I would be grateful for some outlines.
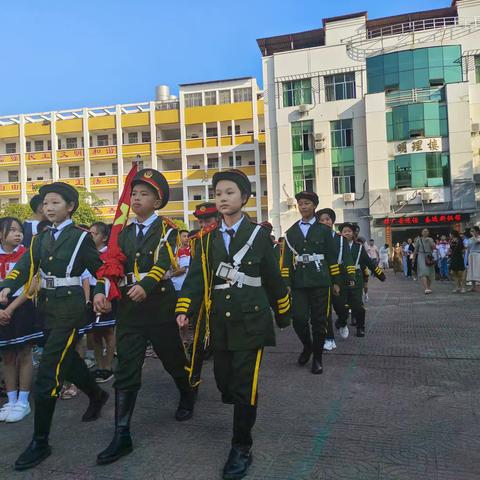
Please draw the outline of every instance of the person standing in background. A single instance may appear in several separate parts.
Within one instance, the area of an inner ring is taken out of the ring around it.
[[[393,250],[392,262],[393,264],[393,270],[395,274],[399,273],[403,271],[403,265],[402,261],[403,255],[403,250],[399,242],[397,242]]]
[[[417,277],[421,280],[425,294],[432,294],[431,285],[435,275],[435,261],[433,257],[433,253],[435,250],[435,243],[429,235],[429,230],[425,228],[421,232],[421,237],[418,238],[415,244],[414,258],[417,260]]]
[[[466,293],[465,284],[465,276],[464,249],[463,242],[458,231],[452,230],[450,237],[450,248],[449,252],[450,258],[450,263],[453,279],[455,283],[454,293]]]
[[[379,251],[374,242],[374,239],[370,239],[367,245],[366,241],[365,244],[365,251],[366,249],[368,255],[373,261],[375,265],[377,267],[380,261],[380,256]]]
[[[389,267],[389,254],[390,250],[388,244],[384,244],[384,246],[380,248],[379,252],[380,258],[380,267],[384,270],[388,269]]]
[[[438,257],[438,263],[440,278],[440,280],[449,280],[448,269],[448,261],[450,246],[446,239],[446,235],[442,235],[440,240],[437,245]]]
[[[38,228],[39,223],[43,221],[48,221],[43,211],[43,203],[41,198],[39,194],[32,196],[29,204],[33,214],[31,219],[27,220],[23,223],[23,227],[24,235],[22,244],[27,248],[29,248],[31,243],[32,238],[35,234],[42,232]]]
[[[471,229],[472,237],[468,241],[468,261],[467,278],[467,282],[471,282],[472,285],[469,291],[473,291],[477,289],[477,284],[480,283],[480,229],[477,225]]]

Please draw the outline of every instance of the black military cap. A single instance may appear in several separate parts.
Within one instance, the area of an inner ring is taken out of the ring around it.
[[[43,186],[39,189],[39,193],[42,203],[47,193],[56,193],[60,195],[67,203],[74,202],[74,208],[72,214],[76,211],[79,205],[79,194],[76,188],[64,182],[54,182]]]
[[[336,220],[336,215],[334,210],[330,208],[323,208],[316,212],[316,215],[319,220],[320,218],[320,216],[324,214],[327,214],[331,219],[334,224]]]
[[[132,188],[139,183],[144,183],[150,186],[158,195],[161,203],[158,209],[160,209],[166,206],[168,202],[169,198],[169,186],[167,181],[163,174],[154,169],[148,168],[139,171],[135,176],[132,181]]]
[[[242,193],[246,195],[249,199],[251,195],[251,184],[247,176],[241,171],[237,169],[231,169],[223,171],[217,172],[213,175],[212,182],[213,188],[215,189],[218,182],[222,180],[228,180],[232,181],[236,183]]]
[[[29,203],[31,210],[35,213],[40,205],[42,204],[43,200],[41,196],[42,195],[36,194],[31,198]]]
[[[197,219],[206,219],[214,217],[216,217],[218,213],[218,211],[216,207],[216,204],[212,202],[205,202],[197,205],[193,214]]]
[[[314,203],[315,206],[317,206],[319,202],[319,200],[318,195],[314,192],[307,191],[303,191],[296,194],[295,197],[297,201],[301,199],[305,199],[309,200]]]
[[[347,228],[351,229],[354,233],[358,233],[360,230],[359,225],[354,223],[348,222],[344,222],[339,226],[339,230],[341,231],[345,228]]]

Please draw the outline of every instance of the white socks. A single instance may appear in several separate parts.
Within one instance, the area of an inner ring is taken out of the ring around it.
[[[29,391],[19,391],[18,398],[17,402],[23,405],[28,405],[29,401]]]
[[[13,404],[15,404],[17,401],[17,392],[16,390],[14,391],[7,392],[8,399],[8,403]]]

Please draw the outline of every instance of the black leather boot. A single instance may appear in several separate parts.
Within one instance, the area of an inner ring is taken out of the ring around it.
[[[252,441],[251,431],[255,423],[257,408],[256,406],[242,405],[235,404],[234,409],[234,416],[232,446],[228,458],[223,470],[223,480],[234,480],[243,478],[247,473],[248,469],[252,462],[253,458],[251,451]]]
[[[82,422],[89,422],[97,420],[100,416],[101,411],[103,407],[109,398],[109,394],[101,388],[96,387],[94,391],[89,395],[89,404],[86,411],[82,417]]]
[[[357,327],[356,336],[361,338],[365,336],[365,318],[366,312],[364,308],[363,307],[356,313],[357,319]]]
[[[34,433],[32,441],[24,452],[17,459],[14,466],[15,470],[22,471],[32,468],[39,464],[51,454],[51,448],[48,442],[51,424],[56,402],[56,398],[50,398],[45,400],[35,399],[34,426]]]
[[[102,465],[111,463],[132,452],[133,448],[130,433],[130,423],[134,408],[137,396],[137,391],[133,391],[115,390],[115,431],[114,436],[109,446],[97,456],[97,464]]]
[[[175,415],[175,419],[178,421],[185,421],[190,419],[193,415],[195,400],[196,397],[194,389],[191,387],[187,376],[183,377],[175,378],[175,382],[180,392],[180,399]]]
[[[309,331],[306,335],[302,336],[299,335],[303,345],[303,349],[297,360],[299,365],[302,366],[306,365],[310,359],[312,354],[312,342]]]
[[[324,337],[318,334],[313,335],[313,357],[311,369],[311,373],[316,374],[322,374],[323,372],[322,357],[323,353]]]

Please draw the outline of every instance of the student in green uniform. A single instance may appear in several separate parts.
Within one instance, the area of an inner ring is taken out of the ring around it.
[[[331,234],[335,241],[337,257],[341,272],[341,277],[339,281],[340,290],[339,294],[332,297],[332,305],[334,310],[338,317],[335,323],[336,328],[339,329],[340,336],[344,339],[348,338],[349,332],[347,322],[349,312],[346,303],[346,287],[354,285],[355,268],[353,260],[350,253],[350,248],[344,238],[335,231],[334,226],[336,219],[336,215],[333,209],[325,208],[316,212],[317,220],[331,229]],[[334,342],[334,336],[331,314],[328,320],[327,336],[326,343],[329,340]]]
[[[35,387],[35,409],[33,438],[27,449],[20,455],[15,464],[16,470],[24,470],[36,466],[52,453],[48,441],[51,424],[56,402],[65,379],[72,382],[89,397],[89,405],[81,420],[86,422],[96,420],[99,416],[102,407],[108,399],[108,394],[97,386],[95,380],[78,354],[75,348],[78,338],[78,330],[85,324],[86,314],[86,304],[82,284],[81,275],[87,268],[93,276],[102,263],[92,238],[88,233],[76,227],[70,217],[78,207],[78,193],[74,187],[62,182],[55,182],[40,188],[39,193],[42,199],[44,212],[48,219],[54,225],[48,230],[40,233],[32,239],[30,250],[22,257],[15,267],[1,284],[0,302],[4,303],[10,293],[15,291],[25,284],[29,284],[38,271],[40,278],[40,289],[37,300],[37,308],[45,321],[46,341],[38,370]]]
[[[189,371],[189,378],[191,386],[198,392],[198,388],[201,382],[201,376],[204,360],[208,358],[211,354],[211,350],[205,342],[206,324],[204,302],[202,302],[198,312],[195,312],[190,318],[191,325],[194,329],[194,337],[191,352]],[[195,231],[190,237],[191,259],[193,259],[195,254],[197,242],[205,235],[217,227],[218,219],[218,213],[215,202],[205,202],[197,205],[193,214],[197,219],[201,230]]]
[[[346,287],[347,297],[346,301],[352,311],[352,315],[356,320],[356,337],[365,337],[365,321],[366,311],[362,299],[365,272],[367,268],[382,282],[386,280],[385,274],[374,262],[368,255],[363,245],[355,240],[360,228],[352,223],[343,223],[340,227],[340,231],[347,241],[354,264],[356,273],[354,286]],[[340,328],[346,326],[346,318],[338,322]]]
[[[186,369],[186,357],[175,319],[176,292],[170,279],[163,280],[164,275],[175,262],[174,252],[177,245],[178,232],[174,223],[165,217],[157,216],[156,211],[168,204],[169,190],[167,181],[161,173],[151,168],[138,171],[132,182],[131,207],[136,216],[132,223],[119,234],[119,246],[126,257],[125,266],[126,275],[121,285],[122,297],[117,306],[116,338],[118,365],[115,371],[115,433],[110,445],[97,456],[97,464],[105,464],[113,462],[132,451],[132,442],[130,434],[130,421],[141,384],[141,376],[147,344],[149,340],[168,373],[172,376],[180,393],[180,400],[175,416],[178,421],[188,420],[193,415],[194,395],[189,384]],[[94,307],[98,313],[109,313],[112,304],[105,297],[105,280],[99,279],[95,288]]]
[[[241,210],[251,196],[251,185],[247,176],[241,171],[233,169],[215,173],[213,179],[217,208],[222,217],[220,226],[198,239],[196,252],[177,304],[177,322],[182,329],[188,324],[189,317],[197,310],[200,303],[204,300],[206,308],[207,336],[211,333],[210,338],[213,350],[215,379],[222,396],[223,403],[234,404],[233,434],[231,449],[223,471],[223,479],[243,479],[251,462],[252,430],[256,419],[259,370],[264,347],[275,345],[272,311],[268,299],[275,298],[276,324],[282,328],[289,325],[290,300],[287,288],[282,280],[267,229],[250,221]]]
[[[304,191],[296,195],[298,208],[302,218],[287,230],[285,237],[285,251],[282,263],[282,274],[287,280],[292,292],[293,320],[293,326],[304,348],[298,359],[298,363],[303,366],[309,361],[313,352],[313,359],[311,369],[312,374],[319,374],[323,373],[322,357],[331,303],[332,289],[334,295],[338,295],[340,289],[339,285],[341,276],[336,244],[328,227],[318,223],[314,213],[318,203],[318,196],[313,192]]]

